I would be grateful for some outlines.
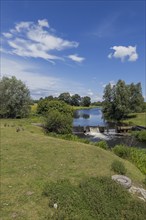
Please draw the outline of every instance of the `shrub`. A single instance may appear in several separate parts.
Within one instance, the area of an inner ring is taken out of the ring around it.
[[[48,113],[48,112],[52,111],[57,110],[61,113],[63,113],[67,115],[70,114],[68,115],[73,115],[73,111],[72,107],[66,104],[65,102],[56,100],[41,99],[38,104],[37,107],[37,112],[38,114],[47,115]]]
[[[130,149],[130,153],[129,160],[131,160],[141,171],[143,173],[146,175],[146,150],[144,149],[138,149],[133,147],[131,148]]]
[[[50,132],[54,132],[58,134],[68,134],[72,132],[72,116],[70,115],[65,116],[67,115],[62,113],[61,114],[58,110],[54,110],[49,112],[48,116],[46,116],[45,121],[45,125],[44,123],[46,133]]]
[[[115,172],[119,174],[124,175],[126,174],[126,169],[123,163],[117,160],[114,160],[112,164],[111,165],[111,169]]]
[[[118,156],[122,158],[127,159],[129,158],[130,152],[129,148],[123,145],[117,145],[113,148],[113,152]]]
[[[113,151],[116,155],[125,159],[127,159],[133,163],[139,168],[142,173],[146,174],[146,150],[144,149],[140,149],[132,147],[129,148],[129,147],[121,145],[118,145],[113,148]]]
[[[43,191],[43,195],[47,196],[49,201],[49,205],[51,209],[51,212],[47,219],[59,220],[64,219],[72,219],[76,220],[85,219],[83,220],[112,219],[117,220],[122,219],[126,220],[135,219],[145,219],[146,212],[145,205],[142,201],[139,201],[135,199],[121,186],[115,182],[110,179],[112,178],[104,177],[101,178],[97,177],[88,178],[83,180],[79,185],[75,185],[71,184],[68,180],[59,180],[55,183],[53,182],[46,184]],[[57,209],[52,208],[56,202],[57,204]]]
[[[133,136],[134,136],[140,141],[146,141],[146,130],[142,130],[140,131],[136,131],[132,132]]]
[[[108,149],[108,143],[107,145],[106,141],[100,141],[96,143],[94,143],[94,145],[106,150]]]

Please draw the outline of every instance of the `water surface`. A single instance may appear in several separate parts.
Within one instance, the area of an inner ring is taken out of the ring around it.
[[[97,125],[101,126],[106,125],[105,121],[104,121],[102,113],[101,108],[94,108],[90,109],[86,109],[80,110],[75,111],[74,115],[73,126],[99,126]]]

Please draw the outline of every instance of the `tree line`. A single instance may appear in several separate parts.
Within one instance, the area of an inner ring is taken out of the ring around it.
[[[99,102],[91,103],[91,99],[88,96],[82,97],[78,94],[70,95],[70,93],[68,92],[61,93],[58,97],[49,96],[44,98],[40,98],[37,102],[37,113],[43,115],[47,113],[51,114],[49,109],[53,108],[53,104],[58,111],[62,114],[62,109],[60,112],[60,105],[64,106],[65,109],[67,105],[70,106],[89,106],[92,104],[98,105],[102,105],[102,109],[104,118],[109,121],[119,121],[127,117],[129,113],[137,112],[141,112],[146,110],[146,103],[144,103],[144,99],[142,93],[141,83],[133,84],[135,83],[127,84],[122,80],[120,80],[113,86],[109,83],[105,88],[103,96],[103,102]],[[30,96],[30,92],[26,85],[20,80],[17,80],[14,76],[10,78],[4,76],[0,81],[0,94],[1,92],[0,101],[1,106],[0,111],[0,118],[23,118],[28,116],[30,112],[30,106],[33,102]],[[65,107],[63,103],[66,103]],[[64,114],[68,114],[68,111]]]

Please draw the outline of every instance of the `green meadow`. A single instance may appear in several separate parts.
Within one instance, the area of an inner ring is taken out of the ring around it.
[[[144,175],[131,163],[118,157],[111,152],[102,149],[92,145],[49,137],[43,133],[42,128],[32,125],[32,119],[18,119],[14,120],[4,119],[1,122],[1,212],[2,220],[17,219],[29,219],[33,220],[46,219],[46,216],[49,216],[52,211],[48,204],[48,198],[43,195],[44,186],[49,183],[67,179],[74,185],[79,184],[84,178],[97,177],[103,177],[101,176],[110,177],[114,174],[110,167],[113,161],[116,159],[123,162],[127,170],[127,174],[132,180],[135,185],[140,186],[144,179]]]

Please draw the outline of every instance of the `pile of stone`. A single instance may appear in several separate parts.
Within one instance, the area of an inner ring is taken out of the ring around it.
[[[120,184],[127,189],[128,189],[129,192],[136,195],[138,198],[146,202],[146,190],[143,188],[133,186],[132,183],[131,179],[123,175],[114,175],[113,174],[112,179]]]

